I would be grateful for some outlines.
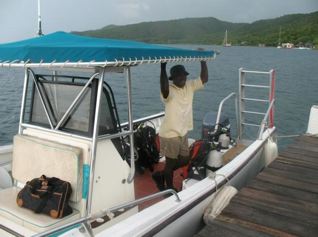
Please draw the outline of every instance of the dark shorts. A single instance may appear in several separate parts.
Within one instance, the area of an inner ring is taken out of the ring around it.
[[[165,156],[173,159],[177,159],[179,155],[182,156],[186,157],[189,156],[188,138],[187,133],[185,136],[181,137],[166,138],[160,137],[160,154],[163,156]]]

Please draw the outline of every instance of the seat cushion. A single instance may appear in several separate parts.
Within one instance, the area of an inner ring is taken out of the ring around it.
[[[56,142],[49,141],[29,136],[21,135],[16,135],[14,138],[12,167],[12,175],[15,180],[23,184],[32,179],[39,177],[44,174],[48,177],[55,177],[70,182],[72,187],[72,194],[70,198],[71,201],[76,202],[80,201],[82,196],[81,194],[82,188],[82,152],[81,148],[60,144]]]
[[[79,211],[73,209],[73,213],[61,219],[55,219],[43,214],[36,214],[32,211],[25,208],[19,207],[16,203],[16,198],[18,193],[20,189],[16,187],[13,187],[1,190],[0,191],[0,216],[4,217],[19,225],[27,228],[37,232],[44,231],[48,229],[62,225],[80,218]]]

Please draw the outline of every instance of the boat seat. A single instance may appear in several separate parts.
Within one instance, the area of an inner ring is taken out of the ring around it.
[[[24,185],[28,181],[39,177],[44,174],[48,177],[55,177],[70,182],[72,189],[72,193],[70,199],[71,201],[76,202],[80,201],[82,197],[81,193],[82,189],[82,168],[83,164],[82,157],[82,152],[81,148],[76,147],[29,136],[21,135],[17,135],[14,137],[13,148],[12,175],[14,180]]]
[[[16,198],[18,193],[21,189],[17,187],[13,187],[1,190],[0,191],[0,216],[6,218],[10,221],[14,222],[14,223],[36,232],[40,232],[62,225],[80,218],[80,212],[73,208],[73,213],[61,219],[54,219],[47,215],[43,214],[36,214],[32,211],[25,208],[19,207],[16,203]]]
[[[48,216],[41,214],[37,214],[27,209],[19,207],[16,203],[16,198],[19,191],[27,181],[39,177],[43,174],[49,177],[57,177],[63,180],[70,182],[72,187],[72,194],[70,198],[71,207],[82,200],[82,175],[83,165],[81,148],[75,147],[24,135],[16,135],[14,138],[12,166],[12,175],[16,185],[10,188],[0,190],[0,216],[4,217],[27,228],[37,232],[44,231],[49,228],[61,225],[80,217],[80,212],[73,208],[73,213],[61,219],[54,219]]]

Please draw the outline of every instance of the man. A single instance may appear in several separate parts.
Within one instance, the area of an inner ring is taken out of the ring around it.
[[[190,159],[187,132],[193,129],[193,116],[192,108],[194,92],[204,87],[204,85],[208,80],[208,71],[206,61],[201,61],[201,70],[200,77],[195,80],[187,80],[187,75],[190,75],[185,69],[183,65],[175,65],[170,70],[170,75],[169,79],[166,72],[166,63],[161,63],[160,83],[162,100],[165,105],[165,117],[159,131],[160,143],[160,152],[162,156],[165,156],[166,160],[164,171],[155,172],[152,176],[157,186],[160,191],[167,189],[175,189],[173,186],[173,171],[183,166],[187,165]],[[168,80],[172,80],[171,85]]]

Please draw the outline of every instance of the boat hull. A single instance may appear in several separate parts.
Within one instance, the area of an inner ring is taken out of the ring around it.
[[[203,225],[202,217],[206,208],[215,196],[217,190],[228,184],[233,186],[238,189],[242,188],[249,180],[258,174],[261,169],[265,166],[263,151],[267,139],[273,135],[275,128],[267,130],[263,139],[254,142],[239,155],[229,163],[217,171],[215,178],[209,177],[178,193],[181,201],[176,203],[175,197],[172,196],[152,206],[101,232],[96,234],[99,236],[186,236],[193,236]]]

